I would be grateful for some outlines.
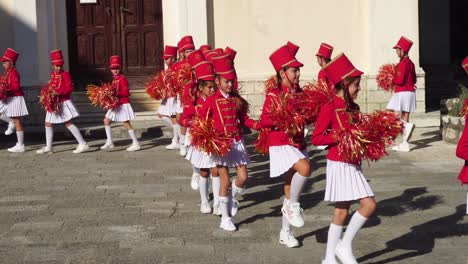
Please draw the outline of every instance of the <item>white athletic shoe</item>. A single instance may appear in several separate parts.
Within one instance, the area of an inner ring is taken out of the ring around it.
[[[286,217],[291,225],[295,227],[300,227],[304,226],[303,211],[303,209],[301,208],[299,203],[288,204],[287,206],[282,208],[282,212]]]
[[[89,150],[89,146],[86,144],[78,144],[77,148],[72,152],[75,154],[77,154],[85,152],[88,150]]]
[[[9,135],[13,134],[14,130],[15,132],[15,127],[14,123],[9,123],[7,129],[4,133],[5,135]]]
[[[102,146],[99,148],[102,150],[109,150],[114,148],[114,146],[113,142],[107,142]]]
[[[392,147],[392,150],[400,152],[408,152],[410,151],[410,147],[408,143],[407,142],[403,142],[397,145]]]
[[[126,150],[130,152],[132,152],[137,151],[141,149],[141,147],[139,143],[134,143],[136,144],[131,144]]]
[[[53,149],[52,148],[44,147],[36,151],[37,154],[40,154],[53,153]]]
[[[282,244],[286,245],[289,248],[299,247],[299,242],[294,236],[294,235],[291,230],[281,230],[280,233],[279,243]]]
[[[171,144],[166,146],[165,148],[169,150],[173,150],[178,149],[180,148],[180,144],[176,143],[177,142],[172,142]]]
[[[325,259],[320,263],[325,264],[339,264],[335,257],[332,258],[334,259],[328,260]]]
[[[197,173],[195,171],[192,175],[191,182],[191,188],[194,190],[198,190],[199,188],[199,178],[201,176]]]
[[[14,153],[20,153],[25,151],[25,147],[24,145],[20,145],[18,142],[14,147],[10,148],[8,148],[8,151]]]
[[[200,212],[204,214],[210,214],[212,211],[212,209],[208,202],[202,202],[200,206]]]
[[[213,204],[213,214],[217,216],[221,216],[222,215],[221,211],[219,207],[219,202],[217,202]]]
[[[180,143],[180,148],[179,152],[180,156],[184,156],[182,157],[186,156],[187,152],[187,147],[185,145],[181,144]]]
[[[220,228],[221,228],[226,231],[230,231],[232,232],[237,230],[231,218],[230,217],[228,218],[223,218],[221,219]]]
[[[327,145],[319,145],[315,147],[319,150],[324,150],[329,146]]]
[[[352,250],[350,247],[346,246],[343,245],[341,241],[337,244],[337,246],[335,252],[336,255],[340,261],[344,264],[358,264],[358,263],[352,252]]]
[[[231,217],[233,217],[237,215],[238,211],[238,207],[239,203],[236,199],[232,198],[228,201],[228,208],[230,208],[230,213]]]

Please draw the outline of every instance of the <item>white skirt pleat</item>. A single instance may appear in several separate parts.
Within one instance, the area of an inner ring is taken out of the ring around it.
[[[374,194],[362,172],[361,166],[343,162],[327,160],[326,177],[326,187],[324,200],[327,201],[337,202],[344,201],[353,201],[368,197],[373,197]]]
[[[165,116],[172,116],[176,114],[175,107],[176,97],[170,97],[162,100],[160,105],[158,109],[158,113]]]
[[[416,93],[414,92],[397,92],[399,93],[394,93],[387,106],[387,109],[392,109],[390,110],[401,112],[401,111],[408,112],[415,112],[416,110]]]
[[[105,116],[114,122],[123,122],[135,119],[135,115],[133,110],[130,104],[129,103],[125,103],[113,109],[107,111],[106,115]]]
[[[3,115],[9,117],[17,117],[26,116],[29,114],[27,108],[25,100],[23,96],[12,96],[14,97],[9,97],[4,100],[0,101],[0,115]]]
[[[291,168],[292,168],[295,163],[301,159],[308,159],[308,154],[306,151],[302,151],[295,147],[288,145],[284,145],[280,146],[269,146],[270,168],[270,177],[272,178],[280,176],[286,172]]]
[[[45,121],[49,123],[55,124],[59,124],[64,123],[70,120],[79,116],[79,113],[71,100],[67,100],[63,102],[60,105],[59,111],[57,113],[47,112],[46,115]]]
[[[233,143],[231,149],[226,155],[222,156],[214,156],[214,161],[216,165],[219,165],[227,167],[235,167],[249,164],[250,160],[247,151],[243,142],[243,140],[235,141],[237,140],[233,139]]]

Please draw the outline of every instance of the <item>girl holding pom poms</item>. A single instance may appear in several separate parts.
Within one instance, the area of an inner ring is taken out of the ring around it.
[[[289,115],[287,108],[292,105],[288,99],[293,98],[296,94],[301,92],[299,86],[300,68],[304,65],[295,58],[299,47],[289,42],[271,54],[269,58],[276,72],[276,82],[265,82],[269,86],[273,83],[277,83],[273,87],[267,87],[267,93],[260,119],[260,124],[263,129],[269,129],[266,140],[270,157],[270,177],[277,177],[285,174],[284,192],[285,194],[282,210],[283,215],[282,220],[282,228],[280,234],[279,242],[289,247],[297,247],[299,243],[290,230],[290,225],[297,227],[301,227],[304,225],[303,214],[299,201],[299,197],[304,186],[311,172],[311,168],[306,150],[306,146],[304,140],[304,123],[300,122],[296,129],[288,129],[286,125],[281,125],[283,119],[288,123],[295,123],[294,116]],[[285,113],[278,117],[274,112],[280,112]]]
[[[181,117],[180,122],[184,127],[187,127],[187,136],[191,141],[192,136],[198,136],[197,134],[200,127],[194,120],[195,117],[200,118],[199,113],[207,98],[215,93],[216,87],[214,80],[214,76],[213,65],[204,59],[200,51],[194,51],[189,56],[189,62],[196,61],[196,64],[191,63],[196,75],[195,94],[195,102],[185,106]],[[211,208],[208,201],[208,190],[210,171],[212,176],[214,203],[214,211],[218,211],[220,180],[216,170],[216,165],[211,155],[195,146],[189,145],[186,157],[185,158],[191,162],[192,166],[199,169],[199,176],[197,184],[200,194],[201,199],[200,210],[201,213],[208,214],[212,212]],[[199,55],[200,59],[196,59]],[[217,214],[217,212],[212,213]]]
[[[360,162],[354,163],[346,162],[338,149],[339,140],[331,130],[339,130],[350,126],[359,114],[359,106],[354,103],[360,89],[360,77],[363,73],[355,68],[344,54],[340,54],[323,68],[325,72],[335,86],[336,94],[335,99],[321,107],[311,141],[315,145],[329,145],[327,159],[325,201],[335,202],[335,209],[333,219],[329,229],[327,246],[325,258],[321,263],[326,264],[337,263],[335,255],[344,263],[357,263],[352,251],[352,241],[359,230],[374,211],[376,206],[374,195],[361,170]],[[350,205],[354,201],[359,201],[360,207],[353,215],[342,239],[341,237],[344,224],[349,212]]]
[[[79,116],[79,114],[71,99],[71,95],[73,91],[72,79],[69,73],[63,70],[64,60],[61,50],[55,50],[50,53],[53,70],[48,85],[42,89],[40,100],[46,110],[45,126],[46,134],[46,146],[36,152],[39,154],[52,153],[53,131],[53,124],[60,124],[64,123],[67,128],[79,143],[77,147],[73,152],[75,154],[87,151],[89,147],[83,138],[78,128],[73,124],[71,120]]]
[[[465,160],[465,164],[462,169],[458,176],[458,178],[467,191],[468,191],[468,127],[466,124],[461,137],[458,143],[456,151],[456,156],[461,159]],[[468,119],[468,100],[465,99],[463,110],[461,114],[465,117],[465,120]],[[468,56],[462,61],[462,66],[467,74],[468,72]],[[467,193],[467,209],[466,214],[468,214],[468,192]]]
[[[409,123],[409,119],[410,113],[416,111],[416,95],[415,90],[416,78],[415,67],[408,54],[414,42],[403,36],[402,36],[398,42],[393,48],[396,49],[396,52],[400,60],[396,68],[396,75],[392,80],[392,82],[395,86],[395,91],[387,106],[387,109],[398,112],[401,112],[401,118],[404,123],[403,142],[391,148],[396,151],[407,152],[411,151],[408,142],[412,132],[414,129],[414,124]]]
[[[8,128],[5,132],[5,135],[11,135],[15,129],[16,130],[17,142],[15,146],[7,150],[10,152],[25,152],[24,141],[24,132],[22,122],[20,118],[28,115],[27,107],[24,98],[24,94],[20,85],[20,76],[15,66],[15,64],[18,58],[19,54],[12,49],[8,48],[1,59],[5,72],[4,76],[0,76],[0,87],[2,95],[0,99],[0,118],[8,123]]]
[[[121,72],[121,60],[120,56],[115,55],[110,57],[110,70],[113,76],[112,87],[115,90],[118,100],[116,107],[108,110],[103,121],[107,139],[105,144],[100,148],[103,150],[108,150],[114,148],[114,144],[112,139],[111,124],[113,122],[122,122],[127,130],[132,141],[132,143],[126,150],[131,152],[140,150],[140,145],[130,121],[136,118],[130,103],[130,98],[129,84],[127,79]]]
[[[218,88],[217,92],[213,95],[208,97],[200,113],[201,118],[207,115],[212,118],[213,126],[213,130],[223,138],[227,138],[231,144],[225,153],[213,156],[220,176],[221,184],[219,194],[220,209],[222,214],[220,228],[227,231],[235,231],[236,229],[231,217],[236,216],[238,209],[236,196],[241,193],[248,179],[247,166],[249,159],[242,137],[242,127],[243,125],[253,129],[259,130],[259,124],[248,116],[248,103],[237,93],[233,89],[233,85],[236,79],[236,75],[232,59],[231,60],[229,53],[221,56],[212,58],[213,59],[216,76],[215,81]],[[235,166],[237,173],[237,179],[230,184],[229,173],[228,169]],[[229,188],[231,184],[231,192],[229,195]]]

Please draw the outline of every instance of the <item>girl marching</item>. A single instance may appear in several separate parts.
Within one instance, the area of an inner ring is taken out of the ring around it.
[[[273,107],[274,101],[284,97],[287,98],[301,92],[299,86],[300,68],[304,65],[294,57],[300,47],[288,42],[288,44],[281,47],[270,55],[270,60],[276,72],[276,78],[277,86],[268,88],[260,119],[260,124],[262,128],[271,130],[268,134],[267,143],[269,151],[270,161],[270,177],[273,178],[284,175],[284,197],[282,209],[283,214],[279,242],[289,247],[298,247],[299,243],[294,236],[291,230],[290,225],[297,227],[304,226],[303,213],[298,200],[304,185],[311,173],[311,168],[306,150],[306,146],[304,140],[304,126],[294,134],[289,133],[278,126],[276,120],[272,117],[271,112]]]
[[[205,102],[208,97],[214,94],[216,87],[214,80],[214,73],[213,66],[210,62],[206,61],[201,51],[198,50],[191,53],[188,57],[189,62],[194,70],[196,82],[193,88],[195,89],[194,93],[195,95],[193,103],[185,106],[180,120],[181,124],[187,128],[187,137],[190,141],[191,127],[196,116],[200,117],[199,113]],[[199,169],[199,176],[197,180],[197,185],[199,189],[201,199],[200,210],[201,213],[208,214],[213,212],[208,200],[208,190],[210,171],[212,176],[212,181],[214,201],[214,214],[219,214],[219,210],[217,210],[219,202],[219,193],[220,181],[213,158],[212,156],[201,150],[193,146],[190,146],[190,142],[187,142],[188,149],[187,152],[186,159],[190,161],[192,166]]]
[[[456,156],[461,159],[465,160],[465,163],[458,177],[461,183],[464,187],[467,192],[466,199],[466,214],[468,214],[468,126],[465,124],[464,130],[460,139],[457,146],[456,152]],[[465,119],[468,119],[468,101],[466,98],[465,100],[462,114],[464,115]],[[462,66],[467,74],[468,72],[468,56],[462,61]]]
[[[116,108],[108,110],[103,121],[107,139],[105,144],[100,149],[105,150],[114,149],[114,144],[112,139],[111,124],[113,122],[123,122],[124,126],[128,131],[129,135],[132,140],[132,143],[126,150],[131,152],[140,150],[140,145],[137,138],[130,121],[136,118],[130,103],[130,98],[129,83],[126,77],[121,72],[121,60],[120,56],[115,55],[110,57],[110,69],[113,78],[112,87],[116,92],[118,99],[118,105]]]
[[[374,211],[376,206],[373,193],[362,172],[360,164],[345,163],[343,156],[338,150],[338,139],[329,131],[343,129],[351,125],[359,112],[359,106],[354,102],[360,90],[360,77],[363,73],[355,68],[344,54],[340,54],[328,64],[323,69],[335,87],[336,95],[331,102],[325,104],[320,110],[312,137],[312,145],[329,145],[327,159],[325,201],[335,202],[335,207],[333,219],[329,229],[326,255],[323,264],[336,264],[335,254],[343,263],[357,263],[352,251],[352,241],[357,233]],[[342,238],[341,237],[345,221],[348,216],[350,206],[353,201],[359,201],[361,207],[354,213]]]
[[[20,76],[15,66],[17,60],[19,55],[15,50],[8,48],[1,59],[5,72],[4,76],[0,80],[0,86],[7,90],[3,92],[5,97],[0,100],[0,119],[8,123],[8,128],[5,132],[5,135],[11,135],[16,129],[17,141],[15,146],[7,150],[10,152],[25,152],[24,141],[24,132],[21,117],[29,115],[24,98],[24,94],[20,85]]]
[[[242,125],[258,130],[260,124],[248,117],[247,110],[248,109],[247,102],[239,95],[233,91],[233,86],[236,76],[233,62],[228,53],[224,55],[212,58],[216,75],[215,82],[218,88],[217,92],[213,95],[208,97],[199,116],[211,116],[215,130],[229,139],[232,144],[227,154],[213,157],[217,166],[221,182],[219,197],[220,208],[222,216],[220,226],[223,230],[230,231],[235,231],[236,229],[231,217],[235,216],[238,210],[236,196],[241,193],[248,179],[248,175],[246,166],[249,162],[249,158],[242,139]],[[229,173],[228,169],[235,166],[237,173],[237,179],[230,184]],[[231,184],[231,191],[229,194],[229,188]]]
[[[321,44],[318,51],[316,55],[317,61],[317,62],[321,68],[318,74],[318,76],[317,80],[325,82],[328,85],[329,89],[333,89],[333,85],[325,73],[323,69],[326,65],[330,62],[333,51],[334,48],[330,45],[326,43],[321,43]]]
[[[395,92],[387,105],[387,109],[399,112],[401,112],[401,118],[404,123],[404,130],[402,143],[391,148],[396,151],[407,152],[411,151],[408,142],[412,132],[414,129],[414,124],[409,123],[409,119],[410,113],[416,111],[416,95],[415,90],[416,78],[415,67],[408,54],[414,42],[403,36],[402,36],[396,45],[392,48],[396,49],[396,53],[400,60],[396,69],[396,75],[392,81],[395,86]]]
[[[53,50],[50,54],[53,69],[49,83],[45,89],[49,89],[51,93],[55,94],[58,98],[59,102],[56,109],[52,111],[47,111],[45,121],[46,142],[46,146],[37,151],[37,154],[53,153],[52,145],[53,141],[53,125],[63,123],[72,134],[78,142],[78,147],[72,152],[76,154],[87,151],[89,147],[83,138],[78,128],[73,124],[71,120],[79,116],[79,114],[71,99],[71,95],[73,91],[72,79],[69,73],[63,69],[64,61],[61,50]]]

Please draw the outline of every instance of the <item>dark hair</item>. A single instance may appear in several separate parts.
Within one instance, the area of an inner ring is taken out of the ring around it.
[[[343,94],[345,103],[346,111],[359,111],[359,107],[360,106],[355,103],[354,103],[349,94],[349,92],[348,88],[349,84],[360,77],[345,77],[347,78],[341,80],[340,82],[335,85],[335,90],[337,93],[341,90],[343,90]],[[346,86],[345,84],[346,81]]]
[[[281,87],[282,79],[280,75],[280,70],[283,70],[285,72],[290,68],[292,67],[286,66],[284,67],[283,67],[279,70],[276,72],[277,86],[277,87],[282,93]],[[299,84],[297,87],[300,89],[300,88]]]

